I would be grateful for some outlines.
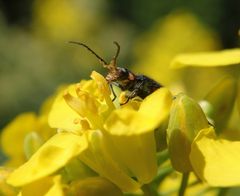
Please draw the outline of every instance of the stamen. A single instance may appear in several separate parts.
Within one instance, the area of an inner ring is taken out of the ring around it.
[[[68,93],[65,93],[63,96],[63,97],[68,105],[81,116],[85,116],[84,115],[83,105],[79,99],[74,97]]]

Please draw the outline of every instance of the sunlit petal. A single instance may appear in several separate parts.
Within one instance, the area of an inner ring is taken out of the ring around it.
[[[182,54],[177,56],[172,60],[171,64],[171,68],[178,68],[190,66],[212,67],[219,66],[226,66],[240,64],[240,49],[238,48],[234,48],[236,49],[231,49],[219,51],[209,52],[194,53],[188,54]]]
[[[240,185],[240,164],[239,166],[240,158],[240,141],[230,141],[222,139],[216,139],[213,127],[208,129],[201,130],[192,145],[192,149],[190,154],[190,158],[193,168],[195,172],[202,180],[207,182],[211,186],[231,186]]]
[[[70,160],[74,157],[78,155],[82,152],[87,149],[87,142],[85,136],[81,136],[69,133],[59,133],[54,136],[50,139],[32,156],[30,160],[20,167],[13,172],[8,179],[8,183],[15,186],[22,186],[49,175],[53,173],[65,165]]]

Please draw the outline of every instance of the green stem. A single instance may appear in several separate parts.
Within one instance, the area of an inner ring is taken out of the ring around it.
[[[184,196],[185,191],[187,187],[189,175],[189,172],[185,173],[182,174],[182,179],[180,188],[179,189],[178,196]]]
[[[146,184],[142,186],[142,189],[144,193],[144,196],[158,196],[158,195],[157,191],[152,188],[154,187],[152,187],[148,184]]]
[[[229,188],[227,187],[225,188],[220,188],[218,195],[219,196],[223,196],[227,195],[227,193],[229,190]]]

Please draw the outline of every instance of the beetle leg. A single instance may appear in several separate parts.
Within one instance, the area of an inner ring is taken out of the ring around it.
[[[135,97],[136,97],[138,90],[139,89],[136,89],[134,90],[128,94],[125,95],[127,99],[125,102],[120,104],[120,105],[124,105],[128,103],[130,99],[134,98]]]
[[[127,104],[129,102],[130,98],[129,96],[128,96],[126,101],[124,103],[120,103],[121,106]]]
[[[114,97],[113,96],[112,103],[116,98],[117,96],[116,95],[113,88],[112,84],[110,84],[110,88],[112,93]]]

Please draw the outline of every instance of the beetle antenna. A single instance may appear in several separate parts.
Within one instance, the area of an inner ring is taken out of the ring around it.
[[[115,40],[113,43],[114,44],[117,46],[117,51],[115,55],[111,61],[110,65],[111,64],[110,66],[112,67],[112,69],[116,69],[115,68],[117,64],[117,58],[119,54],[120,50],[120,47],[119,42],[118,44]]]
[[[118,44],[115,40],[113,43],[117,46],[117,51],[114,57],[113,56],[113,60],[115,60],[116,61],[120,51],[120,47],[119,42]]]
[[[98,55],[89,47],[85,44],[80,42],[73,41],[69,41],[69,43],[74,44],[80,45],[84,47],[97,57],[103,65],[105,67],[108,65],[107,62]]]

